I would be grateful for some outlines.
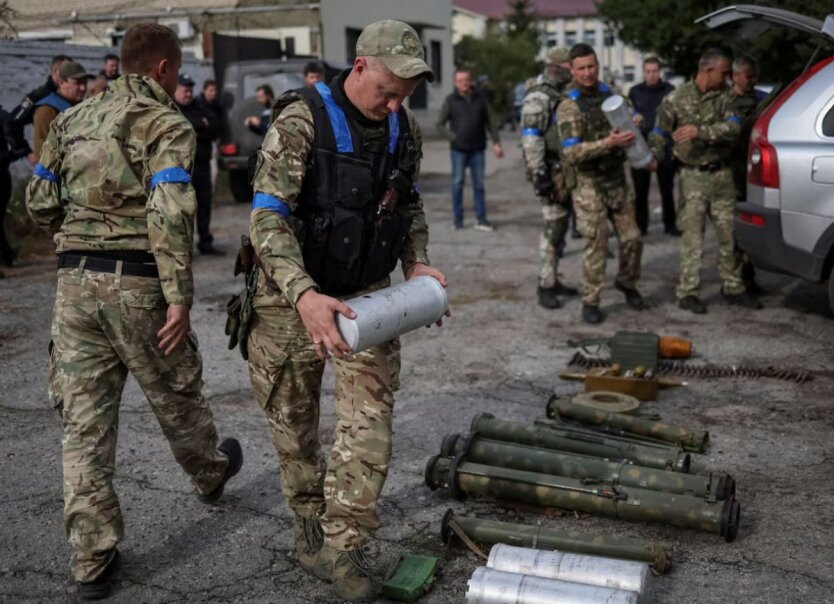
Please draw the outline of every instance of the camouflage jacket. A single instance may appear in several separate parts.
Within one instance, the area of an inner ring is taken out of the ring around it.
[[[559,159],[560,146],[556,118],[556,109],[563,99],[566,86],[547,79],[541,74],[538,78],[528,81],[527,92],[524,98],[521,112],[522,146],[528,176],[548,173]]]
[[[749,138],[754,124],[754,118],[757,108],[767,95],[755,90],[741,96],[731,92],[731,107],[743,121],[740,135],[736,139],[732,146],[730,157],[730,163],[738,199],[744,199],[746,195],[746,180],[748,145]]]
[[[559,104],[556,114],[564,159],[571,167],[575,168],[578,176],[609,179],[619,181],[625,178],[623,166],[625,159],[625,152],[618,148],[609,148],[604,141],[611,131],[611,127],[600,107],[602,101],[608,93],[617,92],[601,81],[595,90],[582,89],[574,80],[568,87],[566,99]],[[583,110],[583,105],[590,106],[590,110]]]
[[[145,76],[126,75],[109,85],[108,90],[60,114],[53,122],[33,176],[27,187],[27,208],[35,223],[53,233],[58,252],[134,250],[151,251],[155,256],[165,299],[168,304],[191,305],[193,298],[193,284],[191,260],[196,199],[189,176],[195,151],[195,134],[187,120],[176,110],[174,102],[156,82]]]
[[[698,166],[726,161],[729,157],[734,143],[741,133],[742,119],[733,108],[731,102],[731,94],[727,88],[703,93],[692,80],[685,84],[665,97],[659,107],[656,124],[649,137],[649,145],[657,160],[665,159],[665,147],[673,132],[682,126],[693,125],[698,127],[699,133],[696,139],[683,144],[674,144],[672,151],[674,156],[684,164]]]
[[[273,120],[261,146],[259,163],[254,178],[254,192],[267,194],[281,200],[291,212],[295,211],[307,168],[308,156],[313,147],[315,133],[312,112],[303,100],[287,105]],[[266,208],[255,208],[250,216],[250,235],[252,243],[270,282],[277,286],[277,291],[258,300],[258,306],[284,306],[288,303],[294,307],[303,292],[317,285],[305,270],[299,239],[303,226],[300,220],[291,214],[285,218],[276,211]],[[427,255],[428,229],[422,203],[419,201],[408,206],[414,220],[400,256],[402,268],[405,274],[415,263],[429,264]],[[414,115],[408,111],[409,124],[417,146],[418,158],[422,155],[420,130]],[[413,180],[416,184],[419,173],[419,161]]]

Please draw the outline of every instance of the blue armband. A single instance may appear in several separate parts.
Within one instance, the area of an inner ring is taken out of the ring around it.
[[[54,183],[60,180],[58,175],[50,171],[46,168],[40,163],[37,163],[34,168],[33,171],[34,176]]]
[[[562,141],[562,147],[565,148],[571,147],[581,142],[581,139],[578,137],[571,137],[573,138],[569,138]]]
[[[152,176],[151,183],[151,189],[154,189],[158,185],[164,183],[182,183],[186,184],[191,183],[191,178],[189,173],[184,169],[180,167],[168,167],[157,172]]]
[[[274,196],[264,193],[258,191],[253,198],[252,209],[268,209],[274,211],[285,218],[290,215],[291,211],[288,205]]]
[[[541,132],[542,131],[537,128],[527,127],[522,130],[521,135],[524,136],[541,136]]]
[[[734,122],[740,125],[744,122],[743,121],[740,117],[736,116],[731,116],[726,119],[726,121],[729,121]]]
[[[658,127],[654,127],[651,132],[660,136],[667,139],[670,138],[670,134],[666,132]]]

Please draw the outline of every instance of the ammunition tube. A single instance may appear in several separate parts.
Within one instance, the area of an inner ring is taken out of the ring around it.
[[[594,457],[563,453],[556,451],[483,438],[480,434],[473,433],[466,437],[460,435],[454,440],[451,435],[444,438],[443,454],[450,457],[463,454],[466,461],[488,465],[580,479],[587,484],[603,483],[613,487],[635,487],[708,499],[713,501],[725,499],[735,493],[735,482],[728,474],[714,473],[706,475],[683,474],[635,465],[625,461],[616,462]]]
[[[549,401],[546,408],[547,416],[553,419],[561,417],[572,419],[585,424],[596,425],[604,430],[613,432],[618,434],[622,432],[660,439],[667,442],[680,445],[686,450],[700,453],[704,451],[709,441],[709,435],[707,431],[701,430],[690,430],[682,427],[670,425],[624,414],[605,412],[567,402],[560,401],[554,396]]]
[[[486,566],[495,570],[604,587],[627,591],[636,592],[639,598],[645,597],[648,588],[649,566],[640,562],[617,560],[605,557],[577,554],[555,551],[544,551],[501,544],[497,544],[491,548]]]
[[[592,534],[575,531],[567,531],[537,526],[455,516],[453,510],[449,508],[441,521],[441,539],[448,545],[454,541],[456,534],[454,529],[460,530],[472,541],[489,545],[504,544],[546,550],[557,550],[582,554],[642,562],[648,563],[656,574],[665,574],[671,567],[671,559],[668,550],[660,543],[642,541],[609,535]]]
[[[511,442],[571,453],[603,458],[611,460],[627,460],[641,466],[679,472],[688,473],[690,468],[690,455],[674,446],[658,446],[653,444],[631,443],[623,439],[611,438],[604,434],[570,432],[548,427],[532,426],[499,419],[490,414],[485,413],[474,417],[470,429],[484,437],[505,442]]]
[[[466,598],[466,604],[636,604],[639,596],[634,592],[512,573],[495,570],[485,567],[477,567],[468,583]]]
[[[622,487],[615,489],[597,485],[590,485],[576,479],[465,462],[462,455],[450,460],[436,456],[430,459],[426,471],[427,484],[432,488],[446,486],[455,499],[464,499],[469,495],[482,495],[504,500],[604,515],[630,520],[650,521],[717,533],[730,542],[737,536],[741,507],[733,495],[722,501],[712,502],[684,495],[669,494],[642,488]]]

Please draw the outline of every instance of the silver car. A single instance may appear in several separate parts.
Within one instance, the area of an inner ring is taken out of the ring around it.
[[[759,267],[821,283],[827,282],[830,306],[834,312],[834,148],[834,57],[828,57],[810,65],[802,74],[769,99],[754,125],[750,136],[747,167],[747,199],[737,205],[735,224],[738,244]],[[787,27],[819,37],[834,38],[834,15],[830,15],[824,22],[784,10],[752,5],[737,5],[724,8],[699,19],[711,28],[729,28],[742,35],[755,35],[773,26]]]

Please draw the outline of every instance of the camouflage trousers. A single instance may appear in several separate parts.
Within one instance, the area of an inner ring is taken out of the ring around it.
[[[165,324],[167,308],[157,279],[60,268],[53,318],[49,370],[49,395],[51,403],[62,415],[64,518],[67,536],[73,551],[70,568],[76,581],[90,581],[97,577],[111,560],[124,529],[118,498],[113,486],[120,398],[129,371],[135,378],[145,394],[178,462],[190,477],[193,485],[203,495],[211,492],[220,484],[229,462],[224,454],[216,450],[218,438],[211,412],[201,393],[202,363],[194,336],[165,358],[158,349],[156,333]]]
[[[678,300],[691,295],[697,295],[699,290],[706,216],[712,221],[718,242],[718,253],[717,266],[725,294],[733,295],[742,293],[746,290],[742,280],[740,258],[735,252],[734,225],[734,209],[736,198],[731,169],[727,168],[711,173],[683,167],[680,172],[680,207],[676,224],[683,233],[681,239],[679,280],[676,293]]]
[[[283,494],[291,510],[302,518],[319,515],[326,541],[338,550],[357,549],[379,525],[376,505],[388,473],[392,446],[393,388],[399,369],[399,344],[397,340],[357,353],[351,360],[332,359],[335,376],[335,411],[338,416],[334,444],[325,462],[322,458],[318,432],[319,426],[321,383],[325,362],[317,357],[299,315],[290,307],[256,308],[248,341],[250,377],[257,402],[265,411],[279,459]]]
[[[583,305],[598,305],[604,281],[607,257],[610,221],[618,238],[619,246],[619,268],[616,280],[627,288],[635,288],[641,273],[642,241],[636,222],[633,193],[624,178],[611,181],[580,176],[573,192],[573,202],[576,215],[576,225],[584,240],[584,250],[582,266],[582,283]]]
[[[568,229],[568,218],[569,212],[567,206],[555,202],[549,197],[539,197],[542,207],[543,228],[539,243],[539,270],[538,285],[542,288],[554,288],[558,280],[558,244]]]

